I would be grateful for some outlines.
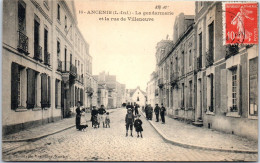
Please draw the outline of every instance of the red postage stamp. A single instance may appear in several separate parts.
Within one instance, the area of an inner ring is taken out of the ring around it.
[[[224,30],[223,32],[224,36],[225,44],[258,44],[258,3],[254,2],[238,2],[234,3],[230,2],[227,2],[223,4],[223,11],[224,17],[223,21],[224,25]]]

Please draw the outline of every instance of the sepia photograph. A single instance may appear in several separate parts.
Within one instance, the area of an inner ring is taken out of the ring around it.
[[[259,45],[258,38],[259,10],[257,1],[202,1],[116,0],[1,0],[2,10],[2,139],[2,162],[68,161],[101,162],[108,161],[139,161],[159,162],[163,161],[178,162],[182,161],[253,162],[258,161],[258,63]]]

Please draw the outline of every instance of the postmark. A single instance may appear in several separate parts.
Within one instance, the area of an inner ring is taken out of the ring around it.
[[[258,3],[254,2],[238,2],[234,3],[230,2],[225,2],[227,3],[223,3],[223,24],[224,30],[223,28],[224,43],[225,45],[232,44],[258,44]]]

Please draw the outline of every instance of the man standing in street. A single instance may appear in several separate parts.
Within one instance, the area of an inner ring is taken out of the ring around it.
[[[100,121],[98,122],[103,123],[103,129],[105,126],[104,117],[103,117],[106,112],[105,108],[104,110],[104,105],[101,105],[101,109],[100,107],[98,111],[99,115]]]
[[[156,122],[159,122],[159,118],[160,108],[157,103],[156,106],[154,110],[156,117]]]
[[[164,106],[163,107],[163,102],[161,105],[161,110],[160,110],[162,122],[162,124],[165,124],[165,112],[166,110]]]

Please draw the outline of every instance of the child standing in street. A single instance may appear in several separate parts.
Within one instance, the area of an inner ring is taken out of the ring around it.
[[[142,122],[140,118],[138,118],[142,115],[138,114],[137,117],[137,118],[134,123],[134,126],[136,130],[138,136],[137,137],[138,139],[139,135],[139,131],[140,133],[141,138],[143,138],[142,133],[143,129],[142,126]]]
[[[110,129],[110,121],[109,112],[106,112],[105,123],[106,128],[109,127]]]

